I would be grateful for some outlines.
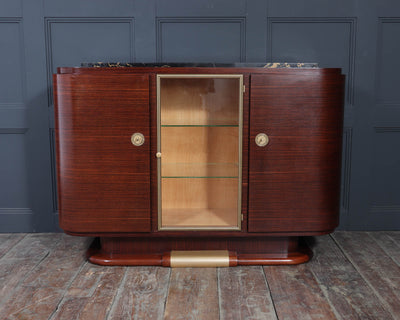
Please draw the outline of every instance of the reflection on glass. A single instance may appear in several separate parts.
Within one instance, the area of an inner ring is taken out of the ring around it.
[[[240,223],[239,219],[241,168],[240,160],[241,146],[241,76],[159,76],[159,104],[158,108],[159,116],[159,150],[163,156],[159,161],[159,180],[161,194],[159,196],[160,229],[240,229]]]

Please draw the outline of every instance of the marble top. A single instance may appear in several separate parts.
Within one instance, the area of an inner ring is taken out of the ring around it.
[[[200,67],[231,68],[229,67],[236,68],[318,68],[318,63],[283,63],[279,62],[269,63],[249,63],[245,62],[241,63],[133,63],[111,62],[96,62],[94,63],[82,63],[80,67],[93,67],[97,68],[108,67]]]

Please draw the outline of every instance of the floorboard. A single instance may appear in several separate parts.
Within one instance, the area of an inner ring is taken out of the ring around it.
[[[170,268],[152,267],[134,267],[128,269],[123,283],[117,297],[109,317],[111,320],[138,319],[153,319],[151,320],[163,319],[165,303],[167,298],[170,273]]]
[[[372,290],[377,296],[382,303],[395,319],[400,319],[400,267],[395,263],[369,234],[365,232],[339,232],[333,235],[333,236],[342,250],[358,271],[362,277],[366,280]]]
[[[308,265],[318,282],[324,293],[325,297],[331,305],[338,318],[345,319],[393,319],[389,312],[385,310],[385,308],[366,282],[332,239],[329,235],[313,238],[314,243],[313,245],[314,257]]]
[[[297,319],[301,320],[316,319],[337,319],[330,304],[325,298],[322,290],[310,269],[308,263],[296,266],[268,266],[264,267],[265,274],[271,291],[271,295],[273,300],[278,318],[288,320]]]
[[[87,263],[84,254],[92,239],[70,236],[58,233],[48,234],[0,234],[0,319],[80,320],[171,319],[298,319],[302,320],[313,319],[400,319],[400,232],[336,232],[330,235],[307,239],[314,252],[314,256],[310,262],[296,266],[245,266],[229,268],[179,268],[145,267],[105,267]]]
[[[218,275],[220,310],[220,319],[246,319],[250,320],[263,319],[277,319],[269,290],[262,267],[256,266],[251,267],[219,268]]]
[[[167,301],[164,317],[166,319],[182,320],[195,319],[214,320],[219,318],[219,308],[217,290],[217,272],[216,268],[173,268],[171,272],[171,276]]]

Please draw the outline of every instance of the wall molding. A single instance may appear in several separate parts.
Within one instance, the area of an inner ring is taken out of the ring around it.
[[[353,129],[350,127],[345,127],[343,131],[343,173],[343,178],[342,185],[343,183],[342,196],[342,208],[345,212],[349,212],[350,202],[350,197],[351,175],[351,165],[352,157]]]
[[[17,215],[32,215],[33,213],[32,209],[28,208],[0,208],[0,215],[6,215],[10,214]]]
[[[399,133],[400,131],[400,126],[375,126],[374,129],[375,133]]]
[[[24,104],[20,103],[0,103],[0,134],[24,134],[28,131],[27,122],[27,109]]]
[[[375,87],[376,101],[376,105],[394,107],[400,107],[400,100],[388,100],[380,98],[380,93],[379,80],[381,77],[383,59],[382,55],[383,37],[383,28],[382,30],[383,24],[400,23],[400,17],[378,17],[377,29],[376,58],[376,64],[375,62],[376,68]]]
[[[34,212],[29,208],[0,208],[0,232],[34,232]]]
[[[371,205],[369,212],[371,214],[395,214],[400,216],[400,205],[380,205],[375,204]]]
[[[72,23],[70,24],[79,23],[127,23],[130,25],[129,32],[130,32],[129,36],[130,60],[135,63],[135,27],[134,29],[135,19],[132,17],[45,17],[45,37],[46,59],[47,80],[48,94],[48,106],[51,107],[53,99],[52,80],[52,74],[57,71],[54,68],[53,64],[52,45],[52,25],[60,23]]]
[[[54,212],[58,212],[58,204],[57,185],[57,181],[56,160],[56,155],[55,134],[55,129],[50,127],[49,132],[49,142],[50,148],[51,166],[50,170],[51,170],[52,192],[52,202],[53,210]]]
[[[246,59],[246,18],[244,17],[186,17],[183,18],[179,17],[156,17],[156,56],[158,62],[162,62],[163,58],[162,47],[162,30],[163,24],[172,23],[238,23],[240,26],[240,62],[244,62]]]
[[[272,37],[273,39],[272,28],[273,24],[284,23],[290,24],[291,23],[326,23],[349,24],[350,29],[349,36],[349,50],[347,55],[349,68],[347,76],[347,80],[346,91],[347,102],[352,105],[354,104],[355,70],[356,46],[356,40],[357,32],[356,34],[357,21],[357,17],[267,17],[267,54],[266,61],[272,62]],[[306,61],[309,62],[315,62],[313,61]]]
[[[25,52],[25,45],[23,29],[23,21],[22,17],[0,17],[0,23],[14,23],[18,24],[19,48],[20,71],[21,88],[22,96],[22,101],[14,103],[0,103],[0,109],[4,104],[15,105],[21,105],[25,106],[26,96],[26,79],[25,75],[26,75]]]

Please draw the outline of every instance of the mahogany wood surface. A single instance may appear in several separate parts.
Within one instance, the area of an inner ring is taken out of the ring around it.
[[[162,265],[167,253],[173,250],[229,250],[235,253],[238,264],[293,264],[307,261],[312,253],[299,245],[297,236],[325,234],[334,230],[338,223],[344,77],[340,73],[340,69],[272,69],[250,68],[60,68],[54,78],[58,182],[60,217],[60,226],[69,234],[101,237],[100,247],[89,249],[89,261],[100,264],[115,265]],[[240,231],[158,231],[157,196],[157,116],[156,73],[175,74],[243,74],[246,88],[243,97],[242,209],[243,219]],[[254,137],[264,131],[271,139],[266,147],[255,146]],[[133,146],[129,138],[136,131],[145,135],[145,143],[139,147]]]
[[[56,115],[56,130],[60,223],[63,230],[77,232],[141,232],[150,231],[150,174],[149,153],[150,141],[149,118],[149,86],[148,75],[127,74],[123,75],[63,74],[54,76]],[[142,133],[146,139],[142,146],[134,146],[131,142],[131,135],[137,132]]]
[[[320,231],[334,229],[338,223],[340,189],[340,173],[343,107],[343,77],[339,75],[326,75],[318,69],[306,74],[296,74],[252,75],[251,80],[250,114],[249,183],[249,232]],[[264,147],[257,146],[254,141],[257,133],[266,133],[269,137],[269,144]]]
[[[170,264],[170,254],[171,250],[187,251],[208,250],[229,250],[229,266],[244,265],[285,265],[298,264],[306,262],[312,257],[312,251],[301,241],[296,237],[281,237],[235,238],[221,239],[209,238],[205,239],[201,238],[140,238],[118,237],[114,238],[107,237],[103,238],[96,238],[87,252],[87,257],[90,262],[101,265],[134,265],[138,266],[155,265],[168,267]]]

